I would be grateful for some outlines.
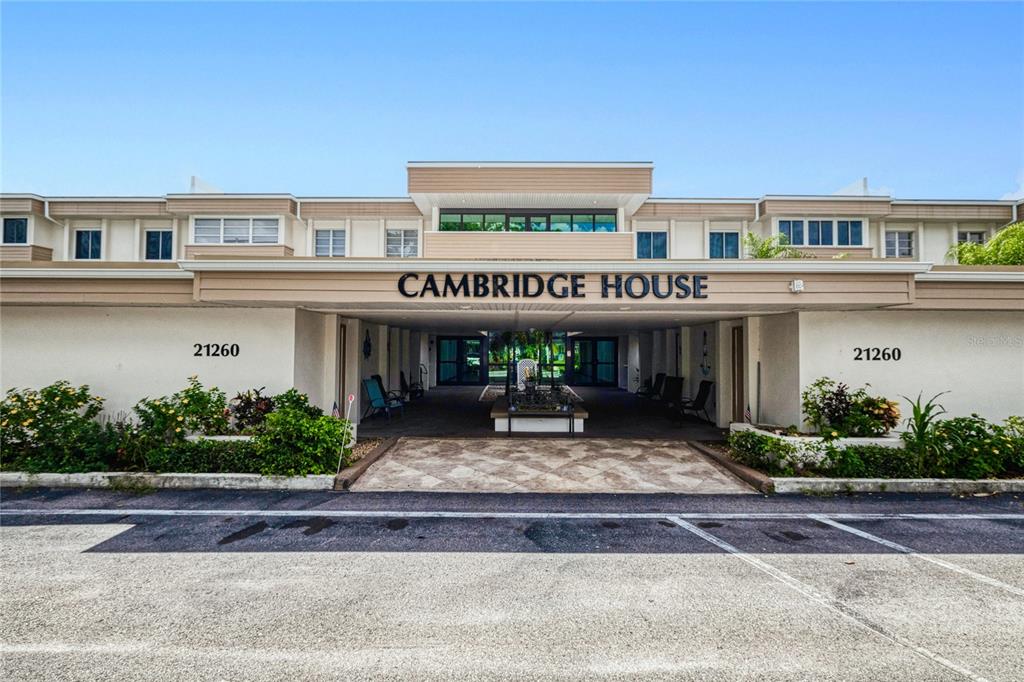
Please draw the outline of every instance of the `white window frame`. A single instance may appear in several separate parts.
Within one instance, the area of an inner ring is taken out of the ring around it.
[[[284,234],[284,216],[278,215],[196,215],[190,217],[189,234],[189,246],[267,246],[282,245]],[[249,220],[248,242],[224,242],[224,220]],[[220,220],[219,241],[197,243],[195,240],[196,220]],[[252,242],[253,237],[254,221],[259,220],[272,220],[277,220],[277,240],[273,242],[262,242],[256,243]]]
[[[978,229],[961,229],[957,231],[957,244],[971,242],[971,243],[984,244],[988,241],[988,230]],[[981,242],[975,242],[969,239],[962,239],[962,235],[981,235]]]
[[[22,219],[26,221],[26,238],[24,242],[7,242],[4,238],[2,228],[2,224],[0,224],[0,241],[3,245],[18,246],[26,246],[32,243],[32,221],[31,216],[13,215],[4,215],[2,217],[4,221],[9,220],[15,220]]]
[[[772,223],[772,236],[781,234],[779,223],[783,221],[803,221],[803,243],[789,243],[790,246],[809,249],[864,248],[871,246],[869,233],[870,229],[870,222],[866,217],[856,216],[808,216],[804,217],[782,216],[773,218]],[[810,221],[827,221],[832,223],[833,237],[833,244],[827,245],[809,245],[809,225]],[[842,245],[838,243],[839,233],[838,222],[850,222],[857,221],[861,222],[861,232],[862,240],[860,244],[850,244]]]
[[[672,240],[673,234],[672,224],[665,225],[663,222],[651,221],[640,221],[634,220],[632,226],[633,239],[632,252],[633,260],[644,261],[650,260],[654,261],[667,260],[672,257]],[[665,258],[659,258],[641,259],[638,254],[638,235],[643,232],[660,232],[666,234],[666,254]]]
[[[401,258],[405,259],[412,258],[419,258],[422,252],[421,235],[422,230],[416,227],[391,227],[385,226],[384,237],[384,256],[387,258]],[[407,256],[403,253],[397,256],[393,256],[388,254],[387,244],[388,240],[388,233],[392,231],[403,232],[401,251],[404,252],[406,243],[405,233],[411,232],[415,233],[416,249],[416,255],[412,256]]]
[[[148,227],[143,229],[142,250],[142,258],[144,262],[174,262],[176,250],[176,235],[173,226],[165,227]],[[171,255],[170,259],[152,259],[146,258],[146,250],[147,234],[150,232],[171,232]]]
[[[904,258],[917,259],[917,251],[919,247],[917,243],[918,239],[918,235],[917,230],[909,229],[886,229],[884,234],[882,247],[885,258]],[[910,255],[900,255],[899,235],[902,234],[910,235]],[[895,253],[890,255],[888,251],[888,234],[896,235],[895,249]]]
[[[77,226],[72,228],[71,253],[73,261],[90,262],[105,260],[106,238],[106,231],[103,225],[95,226]],[[99,258],[79,258],[77,255],[77,233],[83,231],[100,232],[100,254]]]
[[[313,235],[312,256],[319,258],[345,258],[349,257],[350,248],[348,229],[344,227],[315,227],[313,230]],[[330,252],[327,256],[322,256],[316,253],[317,245],[316,241],[318,232],[327,232],[331,233],[330,243],[329,248]],[[339,256],[334,254],[334,232],[340,232],[343,234],[344,246],[344,253]]]
[[[740,260],[744,257],[743,250],[742,230],[732,229],[717,229],[713,228],[708,231],[708,251],[705,257],[709,260]],[[726,234],[731,233],[737,235],[737,254],[736,258],[727,257],[715,258],[710,253],[711,234],[718,233]]]

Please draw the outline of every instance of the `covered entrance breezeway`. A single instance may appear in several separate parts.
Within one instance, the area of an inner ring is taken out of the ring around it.
[[[425,393],[423,397],[410,400],[405,406],[401,416],[395,415],[391,418],[377,417],[363,421],[359,427],[359,436],[476,437],[503,437],[522,438],[527,434],[514,433],[510,436],[495,432],[490,413],[493,402],[503,387],[488,390],[482,386],[438,386]],[[681,418],[658,404],[623,389],[608,387],[574,386],[573,390],[582,400],[589,414],[585,431],[572,436],[578,438],[643,438],[710,441],[724,439],[724,430],[690,415]],[[530,434],[536,436],[559,436],[563,434]]]

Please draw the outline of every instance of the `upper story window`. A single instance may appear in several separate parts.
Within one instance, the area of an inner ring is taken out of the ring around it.
[[[75,249],[74,251],[76,260],[99,260],[102,256],[102,231],[99,229],[77,229],[75,232]]]
[[[280,233],[278,218],[196,218],[194,222],[194,236],[193,243],[198,244],[278,244]]]
[[[666,231],[639,231],[636,233],[637,255],[637,259],[664,259],[668,257],[668,236]]]
[[[27,218],[4,218],[3,223],[2,244],[27,244],[28,239],[27,235],[28,229],[28,222]]]
[[[418,256],[418,238],[419,230],[413,229],[387,229],[386,238],[386,256],[390,258],[412,258]]]
[[[614,212],[576,213],[570,211],[530,210],[493,212],[477,211],[444,212],[440,213],[439,228],[443,231],[481,231],[500,232],[504,231],[519,232],[613,232],[617,230],[616,216]]]
[[[173,232],[170,230],[162,230],[151,229],[145,231],[145,260],[155,261],[158,260],[171,260],[173,257]]]
[[[320,257],[344,257],[346,254],[346,231],[343,229],[319,229],[315,231],[315,256]]]
[[[885,256],[891,258],[910,257],[914,256],[914,231],[887,231],[885,235]]]
[[[734,231],[713,231],[709,233],[709,257],[713,259],[737,259],[740,257],[739,248],[739,233]]]
[[[984,244],[986,240],[986,231],[958,231],[958,243],[966,243],[966,242],[978,244]]]
[[[819,219],[799,220],[787,219],[778,221],[779,233],[785,236],[790,244],[796,246],[863,246],[863,220],[843,220]]]

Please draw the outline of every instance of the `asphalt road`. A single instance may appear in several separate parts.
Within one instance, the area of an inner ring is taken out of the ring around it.
[[[90,491],[3,491],[0,507],[0,641],[5,679],[179,679],[198,680],[385,679],[1020,680],[1024,669],[1024,502],[1013,496],[970,498],[882,495],[827,498],[736,496],[610,495],[482,495],[172,492],[137,495]]]

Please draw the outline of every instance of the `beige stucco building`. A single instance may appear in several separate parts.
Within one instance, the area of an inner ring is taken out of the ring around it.
[[[747,409],[758,422],[800,423],[800,390],[824,374],[894,398],[950,391],[943,400],[950,414],[978,413],[996,420],[1024,412],[1024,269],[960,267],[947,261],[947,250],[959,240],[983,241],[1024,215],[1020,201],[926,201],[874,196],[776,196],[734,199],[651,198],[652,163],[452,163],[410,162],[406,195],[386,198],[174,193],[159,197],[48,197],[15,193],[0,196],[4,230],[0,254],[0,382],[3,388],[41,386],[61,378],[91,385],[113,412],[129,409],[140,397],[174,392],[193,374],[229,393],[262,385],[275,392],[295,385],[326,409],[355,394],[355,419],[362,411],[361,379],[379,373],[390,388],[398,388],[400,372],[427,385],[489,382],[488,341],[498,332],[533,329],[556,334],[565,352],[549,368],[567,382],[604,384],[631,390],[660,372],[684,377],[687,394],[703,380],[714,382],[712,417],[720,426],[741,418]],[[809,257],[797,260],[757,260],[743,252],[746,233],[766,236],[783,233]]]

